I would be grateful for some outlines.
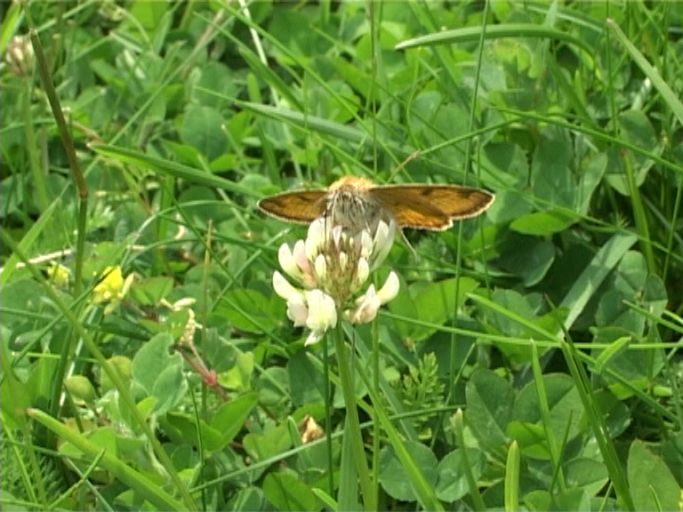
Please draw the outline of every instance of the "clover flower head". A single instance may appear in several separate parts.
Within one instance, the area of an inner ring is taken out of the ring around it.
[[[297,241],[292,247],[284,243],[279,249],[278,258],[280,265],[286,276],[276,270],[273,275],[273,288],[278,295],[287,301],[287,315],[296,327],[306,326],[311,331],[304,345],[308,345],[318,342],[329,328],[336,326],[340,314],[351,323],[367,323],[374,319],[380,307],[396,296],[400,284],[394,271],[390,273],[386,282],[378,292],[372,284],[363,295],[357,296],[372,272],[384,261],[393,243],[396,227],[394,222],[380,221],[375,228],[351,232],[343,226],[334,223],[331,217],[323,216],[310,223],[306,239]],[[298,285],[291,285],[290,280]]]
[[[17,76],[25,76],[29,74],[33,65],[34,58],[33,49],[29,36],[15,35],[10,41],[6,49],[5,60],[11,72]]]

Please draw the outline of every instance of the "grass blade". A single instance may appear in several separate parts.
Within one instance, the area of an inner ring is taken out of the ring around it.
[[[519,508],[519,484],[520,462],[520,454],[517,442],[513,441],[508,450],[505,471],[505,512],[516,512]]]
[[[486,40],[508,37],[528,37],[553,39],[567,42],[579,48],[591,56],[594,51],[583,41],[565,32],[544,26],[528,24],[501,24],[486,26]],[[430,34],[406,40],[396,45],[394,49],[401,50],[415,47],[478,41],[481,34],[481,27],[476,26],[443,31],[438,33]]]
[[[197,184],[224,189],[251,197],[260,196],[254,190],[247,187],[243,187],[229,180],[174,162],[150,156],[141,152],[121,147],[97,144],[92,146],[93,150],[102,155],[113,159],[119,162],[146,168]]]
[[[564,323],[564,328],[569,329],[612,269],[616,266],[623,256],[637,240],[636,236],[630,233],[617,233],[597,252],[589,264],[584,270],[561,302],[560,307],[569,310]]]
[[[643,72],[650,80],[654,86],[659,92],[665,102],[669,107],[680,123],[683,124],[683,105],[678,96],[669,86],[655,67],[653,67],[645,57],[628,38],[613,19],[607,19],[607,25]]]

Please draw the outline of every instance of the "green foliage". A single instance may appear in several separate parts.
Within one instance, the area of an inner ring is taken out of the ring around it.
[[[683,70],[683,3],[396,2],[164,2],[137,0],[130,2],[6,2],[1,4],[0,210],[2,271],[0,275],[0,383],[2,507],[8,509],[151,509],[260,510],[393,509],[677,510],[683,484],[682,392],[683,302]],[[378,285],[391,269],[400,275],[400,291],[369,328],[342,324],[335,340],[304,348],[305,333],[291,325],[284,302],[270,286],[280,244],[301,238],[304,231],[259,214],[256,200],[288,189],[322,187],[345,175],[366,176],[379,183],[448,183],[484,187],[497,195],[487,214],[440,233],[404,232],[416,255],[399,240],[374,280]],[[357,403],[360,431],[349,421]]]
[[[443,405],[443,399],[444,383],[439,380],[438,371],[438,363],[434,353],[423,354],[416,367],[411,365],[408,369],[408,374],[403,375],[402,383],[402,390],[403,400],[406,410],[416,410],[421,409],[428,411]],[[421,426],[431,418],[428,416],[418,418]],[[422,437],[431,437],[431,432],[423,432]]]

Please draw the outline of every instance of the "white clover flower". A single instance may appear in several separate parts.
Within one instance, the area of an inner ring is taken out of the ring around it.
[[[292,248],[285,243],[278,250],[278,260],[285,274],[301,288],[294,286],[279,271],[273,273],[273,288],[278,295],[287,301],[287,315],[296,327],[305,326],[311,331],[305,342],[306,346],[317,343],[329,328],[336,326],[340,312],[344,310],[344,317],[354,323],[365,323],[373,320],[381,306],[395,297],[398,292],[399,282],[395,273],[391,271],[384,286],[377,292],[372,284],[363,295],[356,298],[357,294],[368,280],[370,273],[382,263],[388,254],[393,243],[396,226],[394,222],[380,221],[373,232],[368,228],[352,233],[343,226],[334,224],[332,218],[322,216],[309,225],[306,241],[298,240]]]
[[[276,270],[273,275],[273,287],[277,295],[287,301],[287,315],[297,328],[305,325],[308,314],[308,307],[307,307],[304,294],[293,286]]]
[[[306,301],[309,306],[309,313],[306,322],[306,326],[312,330],[304,345],[307,346],[318,342],[323,336],[327,329],[336,326],[337,322],[337,314],[336,305],[334,299],[320,290],[316,289],[305,292]]]
[[[286,243],[280,246],[278,253],[278,260],[280,265],[285,272],[289,275],[296,279],[301,279],[303,274],[296,262],[294,256],[293,252]]]
[[[274,291],[282,298],[289,301],[291,297],[295,295],[302,295],[301,291],[298,290],[293,286],[284,278],[280,272],[275,271],[272,279]]]
[[[304,297],[300,295],[294,295],[287,302],[287,315],[295,327],[301,327],[307,324],[307,320],[309,315],[309,310]]]
[[[376,316],[381,305],[384,305],[395,298],[399,290],[399,282],[397,274],[392,271],[388,276],[386,282],[377,293],[373,284],[369,286],[367,292],[360,297],[355,301],[356,309],[345,311],[345,318],[352,323],[367,323],[373,320]]]

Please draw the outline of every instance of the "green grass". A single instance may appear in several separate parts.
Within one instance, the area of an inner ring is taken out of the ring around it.
[[[166,3],[141,0],[120,5],[102,1],[0,3],[2,124],[0,128],[2,372],[0,382],[2,493],[3,509],[385,510],[448,509],[679,510],[683,483],[683,217],[683,3],[410,2],[286,3]],[[304,348],[307,330],[293,327],[271,283],[280,245],[305,238],[305,229],[267,218],[255,208],[259,198],[295,188],[324,187],[345,175],[366,176],[379,183],[448,183],[484,187],[497,195],[487,214],[440,233],[405,232],[416,255],[398,238],[389,256],[370,278],[378,288],[392,269],[400,276],[400,292],[369,326],[340,323],[322,343]]]

